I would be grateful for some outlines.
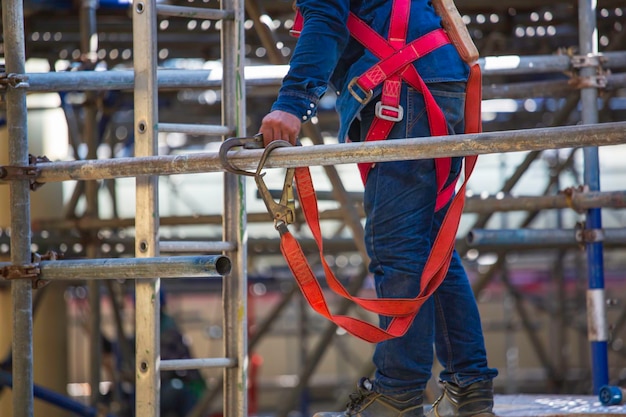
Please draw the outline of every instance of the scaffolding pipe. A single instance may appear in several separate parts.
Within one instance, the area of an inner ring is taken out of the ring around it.
[[[526,211],[542,209],[565,209],[570,208],[576,211],[582,211],[591,208],[626,208],[626,191],[603,192],[597,191],[586,191],[584,192],[574,192],[569,196],[562,193],[556,195],[542,196],[508,196],[500,198],[499,196],[485,198],[475,197],[467,198],[464,210],[467,213],[486,213],[516,211]]]
[[[213,242],[201,241],[160,241],[160,248],[162,252],[175,253],[187,253],[191,252],[196,253],[215,253],[236,250],[236,244],[229,242],[221,242],[217,241]]]
[[[12,364],[13,386],[12,397],[14,417],[32,417],[34,412],[33,373],[33,331],[32,290],[31,283],[27,281],[20,281],[11,283],[13,326],[12,349],[13,355]],[[11,244],[11,262],[17,265],[31,263],[30,218],[30,187],[28,179],[22,178],[11,181],[9,202],[10,206]],[[8,134],[8,160],[10,165],[26,165],[29,159],[28,150],[26,90],[19,83],[14,87],[9,87],[6,92],[6,111]],[[21,0],[3,0],[1,4],[2,10],[3,38],[5,65],[7,73],[19,77],[25,74],[24,12]]]
[[[186,124],[163,123],[159,123],[158,128],[159,132],[170,132],[183,133],[193,135],[198,135],[221,136],[233,134],[233,129],[226,126],[214,125]]]
[[[40,271],[38,278],[44,280],[72,281],[77,280],[102,279],[135,279],[152,278],[157,275],[165,278],[188,277],[214,277],[227,275],[231,269],[230,261],[227,257],[220,255],[211,255],[207,256],[187,256],[144,258],[114,258],[48,261],[41,261],[37,265]],[[8,267],[10,263],[0,263],[0,269]]]
[[[101,291],[99,282],[94,280],[87,283],[90,312],[89,317],[89,364],[88,371],[90,387],[99,387],[101,379],[102,353],[101,314]],[[88,69],[93,69],[98,59],[97,53],[98,49],[97,14],[98,0],[82,0],[80,10],[80,44],[82,56],[82,64]],[[83,134],[82,141],[87,147],[87,154],[85,159],[97,159],[98,137],[98,93],[93,91],[85,92],[85,102],[83,106]],[[86,205],[83,217],[94,219],[99,217],[98,191],[99,185],[97,181],[87,181],[83,191]],[[87,239],[86,254],[87,258],[97,258],[99,254],[98,247],[94,243],[94,230],[87,230],[81,233]],[[91,389],[89,403],[96,408],[100,400],[100,389]]]
[[[587,307],[588,329],[588,336],[591,347],[593,393],[597,395],[601,387],[608,384],[608,328],[606,314],[605,286],[604,282],[603,247],[602,242],[593,242],[586,244],[587,256],[588,278]],[[592,58],[598,56],[598,36],[596,22],[596,0],[578,0],[579,33],[579,46],[581,55]],[[584,177],[585,183],[591,191],[600,191],[600,176],[598,148],[591,144],[583,149],[584,157]],[[582,117],[582,124],[593,126],[598,123],[598,91],[596,87],[581,89]],[[586,229],[602,229],[601,211],[598,207],[587,211]],[[581,78],[593,81],[598,74],[598,66],[585,66],[579,69]]]
[[[573,192],[571,199],[564,194],[560,194],[549,196],[515,196],[467,197],[464,209],[464,213],[488,213],[514,211],[524,211],[544,209],[562,209],[569,208],[579,211],[597,207],[614,209],[621,208],[626,208],[626,191],[598,192]],[[33,221],[32,228],[34,232],[50,230],[87,229],[100,229],[134,227],[135,218],[105,219],[41,219]],[[184,242],[161,241],[161,250],[169,252],[184,252],[188,250],[203,250],[207,252],[230,250],[234,250],[234,244],[230,242],[209,241],[205,242]],[[222,215],[214,215],[190,216],[173,216],[161,217],[160,222],[161,226],[191,225],[211,224],[216,225],[222,223]],[[320,220],[332,220],[343,219],[344,215],[338,209],[328,209],[320,212]],[[267,223],[267,212],[257,213],[247,213],[247,223]],[[334,199],[332,193],[325,191],[316,191],[318,201]],[[350,199],[357,203],[362,202],[362,192],[350,192]],[[271,195],[275,198],[280,198],[279,191],[273,191]],[[110,239],[103,239],[102,242],[110,242]],[[3,232],[0,228],[0,238]],[[361,209],[360,215],[364,216]]]
[[[157,14],[163,16],[178,17],[202,19],[213,20],[230,19],[234,19],[234,13],[229,10],[224,10],[208,8],[191,7],[170,5],[161,4],[157,4],[156,8]]]
[[[237,367],[224,369],[223,390],[224,394],[223,403],[224,415],[231,417],[247,417],[249,413],[248,406],[248,283],[248,259],[246,211],[246,178],[226,172],[223,177],[223,241],[236,243],[236,250],[225,253],[233,259],[233,267],[231,279],[225,280],[222,287],[222,298],[224,307],[223,322],[224,336],[223,341],[224,357],[237,359]],[[235,136],[246,136],[247,119],[245,93],[247,78],[244,67],[245,57],[245,13],[244,0],[230,0],[220,2],[220,9],[233,11],[234,19],[222,21],[220,36],[220,49],[222,60],[221,120],[223,125],[234,127]]]
[[[132,90],[134,83],[134,74],[132,70],[110,70],[108,71],[90,71],[31,73],[27,74],[29,92],[90,91],[119,90]],[[563,55],[550,55],[548,56],[510,56],[488,57],[478,60],[483,70],[483,77],[507,75],[517,75],[572,71],[571,57]],[[159,89],[172,89],[189,88],[200,89],[205,88],[210,89],[221,88],[222,82],[220,74],[210,70],[159,69],[157,73],[157,81]],[[245,72],[246,85],[250,87],[261,86],[274,86],[279,87],[285,72],[277,66],[272,65],[274,76],[258,77],[259,67],[246,67]],[[602,55],[605,60],[603,67],[609,69],[626,68],[626,52],[619,52],[609,52]]]
[[[574,191],[567,195],[565,191],[555,195],[537,196],[491,196],[487,197],[475,196],[467,196],[464,208],[464,213],[488,213],[514,211],[524,211],[542,209],[563,209],[570,208],[576,211],[580,211],[598,207],[605,208],[626,208],[626,191],[600,192]],[[316,191],[317,201],[334,201],[335,197],[332,192],[324,191]],[[363,192],[347,192],[351,202],[363,203]],[[270,193],[275,200],[280,198],[282,190],[271,190]],[[325,214],[328,220],[329,215],[337,210],[326,210],[321,215]],[[266,221],[267,216],[265,214],[263,219],[257,219]],[[257,221],[256,216],[252,221]]]
[[[237,366],[237,360],[233,358],[196,358],[192,359],[183,359],[161,360],[160,365],[160,371],[185,370],[221,368],[232,368]]]
[[[494,246],[511,246],[522,247],[531,246],[535,247],[539,246],[544,247],[571,245],[580,244],[584,243],[586,235],[595,240],[596,239],[608,244],[622,244],[626,243],[626,229],[583,230],[579,229],[568,230],[560,229],[500,229],[496,230],[486,229],[473,229],[468,233],[466,238],[468,243],[471,247],[479,247],[483,245]]]
[[[570,83],[569,79],[558,80],[525,82],[503,84],[487,85],[483,86],[483,99],[498,99],[503,98],[524,99],[541,97],[562,96],[576,89],[576,87]],[[611,74],[606,76],[606,85],[603,90],[609,90],[622,88],[626,86],[626,74]]]
[[[266,163],[267,168],[346,164],[360,162],[382,162],[402,160],[460,156],[587,146],[606,146],[626,143],[626,121],[602,124],[518,130],[449,136],[400,139],[389,141],[379,141],[339,144],[330,144],[301,147],[284,147],[274,150]],[[104,179],[160,174],[168,175],[223,171],[218,152],[177,155],[110,159],[103,160],[38,163],[37,182],[53,182],[73,180]],[[252,150],[230,151],[228,155],[232,164],[241,169],[255,170],[264,150]]]
[[[86,417],[115,417],[115,415],[107,413],[105,415],[101,409],[87,406],[66,396],[41,386],[35,385],[33,389],[35,397],[67,411]],[[13,387],[13,379],[9,373],[0,370],[0,387],[4,386]]]
[[[572,71],[572,57],[568,55],[541,55],[531,56],[506,55],[502,56],[485,57],[479,60],[484,76],[513,75],[523,75]],[[619,52],[608,52],[602,54],[604,68],[622,68],[626,67],[626,53],[621,51]],[[581,50],[582,56],[588,53]]]

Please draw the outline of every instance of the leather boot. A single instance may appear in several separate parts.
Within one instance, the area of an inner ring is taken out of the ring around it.
[[[350,395],[350,400],[344,412],[318,412],[312,417],[423,417],[423,397],[422,393],[410,394],[404,395],[400,398],[385,395],[375,392],[371,382],[368,378],[364,378],[358,383],[356,392]]]
[[[449,382],[443,383],[443,392],[439,398],[434,402],[431,410],[427,413],[427,417],[494,417],[493,408],[493,391],[492,380],[487,380],[474,383],[466,387],[461,387]]]

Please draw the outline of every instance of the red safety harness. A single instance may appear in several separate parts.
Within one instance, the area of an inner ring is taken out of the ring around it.
[[[328,285],[334,292],[354,302],[365,310],[393,318],[386,330],[363,320],[348,316],[331,314],[322,289],[299,244],[283,222],[277,226],[281,236],[281,250],[303,294],[313,309],[350,333],[369,342],[376,343],[405,334],[423,303],[433,294],[446,276],[453,252],[456,235],[464,205],[466,185],[476,162],[477,156],[465,156],[464,180],[453,199],[456,181],[444,188],[450,170],[451,158],[440,158],[435,160],[438,191],[436,210],[450,204],[423,271],[420,292],[416,298],[365,298],[352,296],[335,276],[324,257],[317,201],[308,167],[295,168],[295,180],[302,211],[316,241]],[[399,103],[401,85],[404,81],[424,96],[432,136],[448,135],[445,117],[422,79],[412,64],[417,59],[450,42],[446,32],[442,29],[431,32],[407,44],[406,37],[409,18],[410,0],[394,0],[388,39],[384,38],[353,14],[348,17],[348,27],[352,36],[380,59],[377,64],[349,83],[349,92],[363,104],[371,98],[373,90],[382,83],[382,93],[380,102],[376,104],[376,117],[366,136],[366,141],[385,140],[396,122],[402,120],[403,110]],[[466,133],[479,133],[481,129],[480,109],[481,97],[481,73],[477,63],[471,63],[466,97],[465,118]],[[372,163],[360,163],[359,168],[364,182],[371,167]],[[302,24],[302,17],[297,13],[295,26]]]

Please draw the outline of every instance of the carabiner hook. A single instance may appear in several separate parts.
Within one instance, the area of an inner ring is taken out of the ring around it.
[[[295,202],[293,188],[293,181],[295,173],[295,168],[288,168],[286,174],[281,197],[278,204],[274,201],[269,190],[263,180],[264,174],[262,170],[270,153],[277,148],[281,147],[292,146],[289,142],[282,140],[277,140],[268,144],[259,162],[254,178],[261,197],[264,202],[269,213],[273,219],[275,228],[278,230],[281,225],[292,224],[295,220]]]
[[[219,158],[222,166],[226,171],[240,175],[253,176],[257,175],[253,172],[242,170],[232,165],[229,160],[227,155],[229,150],[240,145],[245,149],[263,149],[263,138],[261,134],[258,134],[252,137],[232,137],[225,140],[221,145],[219,151]]]

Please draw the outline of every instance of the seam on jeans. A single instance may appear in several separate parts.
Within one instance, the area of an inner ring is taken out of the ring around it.
[[[413,115],[413,110],[415,107],[414,103],[416,94],[420,94],[418,92],[414,91],[412,95],[410,91],[407,94],[407,109],[408,107],[407,116],[407,120],[405,124],[405,137],[409,137],[412,135],[408,132],[411,132],[413,128],[417,123],[424,115],[426,111],[425,105],[420,105],[421,109],[419,113],[415,114],[415,117],[409,117]]]
[[[380,265],[380,261],[378,257],[377,252],[375,245],[374,226],[374,220],[377,214],[376,211],[376,200],[378,195],[377,191],[379,187],[378,180],[379,176],[375,171],[377,167],[373,167],[370,171],[368,180],[375,180],[374,187],[374,192],[373,197],[374,201],[372,203],[371,211],[369,214],[369,221],[368,225],[369,231],[369,244],[372,253],[370,255],[373,261],[375,260],[378,265]],[[375,274],[377,272],[371,271]]]
[[[441,331],[444,339],[447,352],[447,362],[445,365],[445,370],[453,374],[456,372],[453,368],[453,358],[452,360],[453,352],[452,345],[450,341],[447,324],[445,319],[445,315],[438,295],[436,292],[433,296],[435,302],[436,314],[440,317],[441,327],[442,327]]]

